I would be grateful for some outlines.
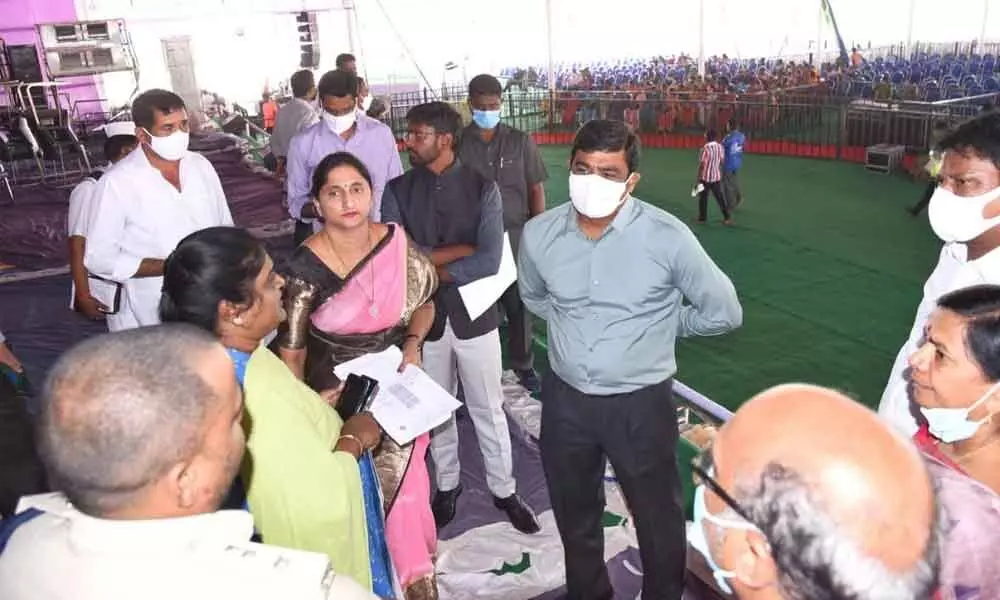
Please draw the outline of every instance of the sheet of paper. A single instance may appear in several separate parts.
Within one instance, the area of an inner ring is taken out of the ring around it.
[[[471,319],[475,320],[499,300],[500,296],[516,281],[517,277],[516,261],[509,240],[508,232],[504,232],[503,247],[500,265],[497,274],[474,281],[458,288],[461,297]]]
[[[369,410],[389,436],[400,445],[407,444],[416,437],[444,423],[461,403],[418,368],[409,364],[402,374],[397,371],[403,357],[401,351],[393,346],[380,353],[368,354],[336,366],[333,372],[341,379],[345,379],[349,374],[366,375],[379,381],[379,390]]]
[[[377,353],[370,353],[338,365],[334,369],[334,373],[342,382],[350,374],[365,375],[378,381],[381,388],[399,377],[398,368],[402,361],[402,352],[396,346],[391,346],[384,351]]]
[[[116,301],[121,286],[117,283],[91,277],[88,280],[91,296],[106,307],[110,312],[117,312]]]
[[[419,368],[409,365],[399,377],[385,389],[381,388],[372,405],[371,413],[390,437],[400,445],[408,444],[417,436],[429,431],[445,422],[460,405],[460,402],[443,389]]]

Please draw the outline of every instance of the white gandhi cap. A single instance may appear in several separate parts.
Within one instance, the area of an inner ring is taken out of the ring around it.
[[[106,124],[103,129],[104,129],[105,134],[108,138],[119,135],[135,135],[136,127],[134,122],[128,121],[121,122],[114,122]]]

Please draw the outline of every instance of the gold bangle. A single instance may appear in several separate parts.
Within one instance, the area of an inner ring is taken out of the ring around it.
[[[344,439],[352,440],[358,445],[359,449],[359,456],[364,453],[365,449],[364,445],[359,438],[351,434],[343,434],[338,438],[338,442]]]

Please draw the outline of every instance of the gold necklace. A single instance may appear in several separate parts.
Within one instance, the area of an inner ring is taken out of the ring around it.
[[[375,302],[375,287],[374,266],[371,264],[366,265],[369,272],[371,291],[366,290],[359,279],[358,284],[364,295],[368,300],[369,305],[368,312],[372,318],[378,318],[379,310]],[[346,276],[354,269],[349,268],[347,264],[336,250],[328,232],[324,231],[323,239],[331,252],[344,268]],[[359,262],[364,261],[370,254],[372,250],[371,235],[371,224],[368,224],[366,247],[366,253]],[[360,276],[359,272],[356,276]]]
[[[982,445],[975,449],[962,454],[959,454],[952,451],[946,453],[950,454],[952,459],[960,463],[964,462],[976,455],[983,450],[994,445],[998,442],[1000,442],[1000,437],[995,437],[992,440]]]

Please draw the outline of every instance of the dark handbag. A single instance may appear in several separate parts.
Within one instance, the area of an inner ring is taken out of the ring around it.
[[[336,409],[344,421],[368,409],[378,391],[378,381],[370,377],[362,375],[350,374],[346,379],[340,399]]]

